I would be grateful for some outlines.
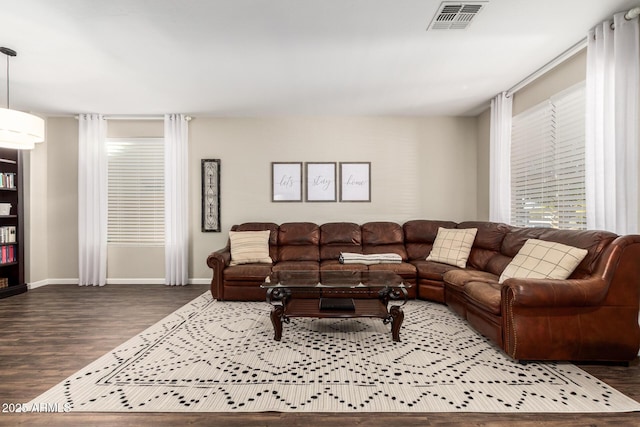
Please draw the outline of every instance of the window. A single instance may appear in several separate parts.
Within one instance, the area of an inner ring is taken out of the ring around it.
[[[512,124],[511,173],[511,199],[512,223],[517,226],[532,227],[547,227],[569,229],[586,229],[585,190],[585,86],[583,82],[552,97],[546,101],[514,117]]]
[[[134,138],[130,139],[107,139],[108,162],[108,243],[144,245],[164,245],[164,143],[163,139]]]

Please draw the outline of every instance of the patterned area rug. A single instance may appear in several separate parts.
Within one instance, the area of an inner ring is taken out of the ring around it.
[[[207,292],[27,404],[43,404],[73,411],[111,412],[260,412],[264,411],[351,412],[610,412],[640,411],[640,404],[571,364],[553,363],[516,364],[444,306],[423,301],[410,301],[404,306],[405,318],[398,343],[392,342],[390,328],[378,319],[294,319],[283,327],[282,342],[273,341],[273,329],[269,318],[270,306],[259,302],[216,302]]]

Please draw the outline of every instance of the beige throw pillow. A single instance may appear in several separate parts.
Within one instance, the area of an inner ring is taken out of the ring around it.
[[[459,229],[447,229],[439,227],[438,232],[431,251],[426,260],[439,262],[465,268],[477,232],[477,228]]]
[[[229,231],[231,249],[231,260],[230,265],[234,265],[250,263],[273,263],[269,255],[269,242],[270,230],[263,231],[243,231],[239,232]]]
[[[584,258],[588,251],[584,249],[581,249],[558,243],[533,239],[528,239],[513,259],[507,266],[499,278],[499,282],[502,283],[508,278],[561,279],[567,279]]]

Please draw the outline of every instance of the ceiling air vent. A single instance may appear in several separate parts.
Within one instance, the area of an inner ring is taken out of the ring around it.
[[[466,30],[473,20],[486,4],[486,1],[474,2],[460,2],[446,1],[441,3],[438,11],[430,23],[428,30]]]

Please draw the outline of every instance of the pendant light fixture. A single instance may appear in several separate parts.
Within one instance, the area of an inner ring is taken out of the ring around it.
[[[35,144],[44,141],[44,120],[37,116],[16,110],[10,109],[9,98],[9,57],[14,57],[18,54],[14,50],[4,47],[0,47],[0,51],[7,56],[7,108],[0,108],[0,147],[16,149],[33,149]]]

